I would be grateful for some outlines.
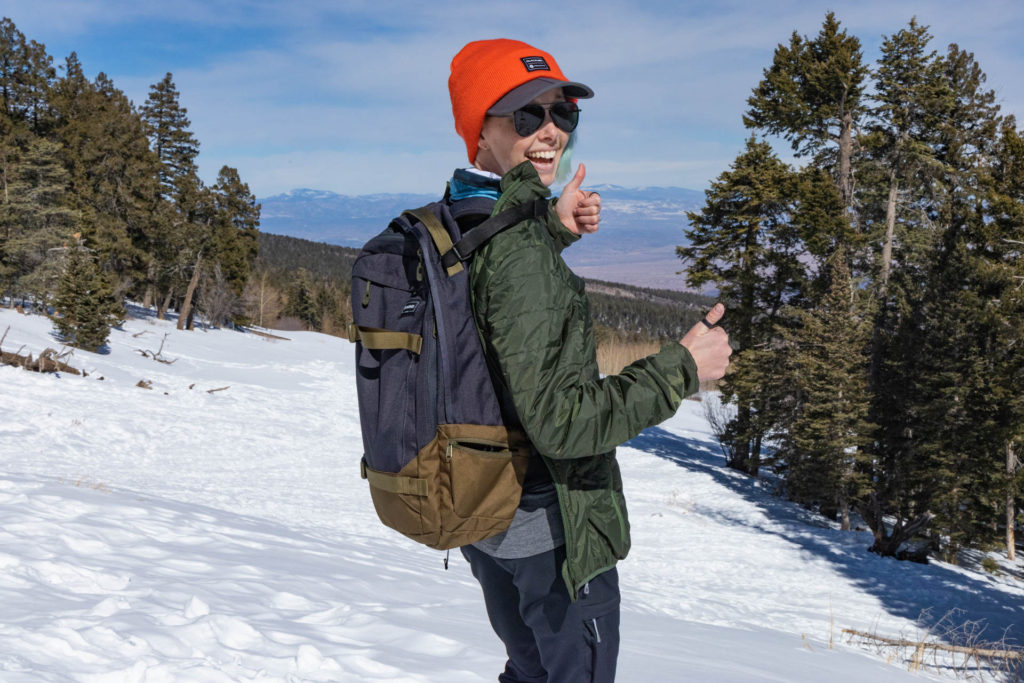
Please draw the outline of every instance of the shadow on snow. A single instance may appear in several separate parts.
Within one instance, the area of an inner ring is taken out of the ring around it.
[[[821,516],[772,494],[770,484],[727,468],[720,453],[712,442],[674,434],[655,426],[623,445],[672,461],[688,471],[704,474],[752,503],[765,512],[770,521],[764,524],[747,516],[733,516],[705,509],[700,514],[726,524],[749,527],[779,536],[804,551],[823,557],[864,591],[878,598],[892,615],[907,619],[926,629],[942,624],[938,631],[946,630],[952,623],[957,626],[969,621],[985,627],[980,640],[994,642],[1004,639],[1008,645],[1020,646],[1024,640],[1024,596],[997,590],[987,582],[939,564],[922,565],[879,556],[868,551],[873,539],[869,531],[845,532],[837,529]]]

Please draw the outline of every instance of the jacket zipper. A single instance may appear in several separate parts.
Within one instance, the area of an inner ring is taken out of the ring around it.
[[[555,486],[556,497],[558,502],[559,511],[562,522],[566,549],[566,560],[563,564],[563,579],[570,593],[570,598],[572,602],[576,603],[578,590],[575,578],[570,570],[570,562],[568,558],[572,556],[571,550],[575,545],[576,541],[572,533],[572,528],[569,522],[563,498],[563,486],[559,484],[551,462],[549,459],[538,453],[547,467]]]
[[[627,535],[625,523],[625,519],[617,498],[614,488],[614,480],[613,469],[610,455],[607,452],[604,456],[608,465],[609,479],[608,489],[616,516],[619,524],[621,537],[624,541]]]

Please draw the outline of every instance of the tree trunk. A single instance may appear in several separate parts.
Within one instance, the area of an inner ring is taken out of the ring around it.
[[[883,556],[897,557],[901,545],[912,538],[915,533],[924,530],[935,516],[930,512],[924,512],[905,525],[903,518],[899,518],[891,533],[887,530],[884,520],[885,511],[875,492],[871,492],[867,500],[857,506],[857,511],[868,525],[874,535],[874,543],[868,550]]]
[[[735,419],[736,427],[733,431],[732,444],[732,449],[726,464],[730,468],[743,472],[747,472],[748,466],[748,458],[751,450],[750,433],[749,406],[740,405],[737,410],[737,414]]]
[[[839,496],[839,501],[841,525],[841,531],[847,531],[851,530],[850,507],[849,501],[844,493]]]
[[[154,297],[153,293],[153,289],[152,284],[146,287],[142,304],[143,308],[149,309],[153,304]]]
[[[157,311],[157,318],[161,320],[165,320],[165,315],[170,306],[173,295],[173,289],[168,289],[162,302]]]
[[[260,278],[259,295],[259,320],[258,324],[262,329],[264,326],[264,314],[266,303],[266,280],[267,278],[266,273],[262,273]]]
[[[186,329],[193,329],[191,324],[192,312],[192,303],[194,294],[199,280],[201,268],[201,251],[197,256],[193,273],[186,291],[177,324],[177,329],[181,330]]]
[[[844,208],[849,212],[853,204],[852,175],[852,136],[853,118],[851,113],[847,112],[842,115],[839,142],[839,188]]]
[[[888,199],[886,207],[886,233],[882,253],[881,282],[883,297],[886,290],[891,266],[894,234],[894,229],[896,217],[896,202],[898,194],[898,181],[894,173],[890,173],[890,183]]]
[[[760,456],[763,434],[758,430],[753,447],[748,455],[747,466],[747,473],[752,477],[757,478],[759,472],[760,462]]]
[[[1008,491],[1006,503],[1006,542],[1008,559],[1015,562],[1015,503],[1012,491]],[[1007,463],[1006,462],[1007,473],[1011,478],[1017,469],[1017,461],[1014,450],[1012,441],[1008,441],[1006,445]]]

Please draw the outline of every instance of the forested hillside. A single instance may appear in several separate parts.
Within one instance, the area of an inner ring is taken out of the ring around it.
[[[243,315],[241,299],[257,248],[259,206],[234,167],[223,166],[213,186],[206,186],[197,175],[198,144],[170,73],[151,87],[146,102],[137,108],[102,71],[91,81],[75,53],[68,55],[58,70],[43,45],[24,36],[7,17],[0,24],[0,292],[10,305],[30,303],[45,312],[54,306],[65,341],[92,350],[104,344],[110,326],[124,314],[122,303],[126,296],[156,307],[160,318],[172,307],[179,312],[178,327],[191,328],[197,307],[214,325]]]
[[[720,418],[720,438],[730,466],[755,476],[765,466],[782,476],[786,495],[852,526],[855,512],[872,528],[876,553],[920,557],[932,549],[954,562],[961,547],[1001,544],[1012,559],[1024,472],[1017,465],[1024,438],[1024,148],[1016,120],[1000,112],[997,93],[985,87],[985,74],[970,52],[953,43],[941,51],[932,46],[928,29],[914,20],[885,37],[876,63],[866,61],[859,41],[829,12],[816,36],[793,35],[779,46],[748,99],[743,119],[751,134],[745,148],[707,190],[704,208],[690,213],[689,246],[679,248],[692,287],[715,285],[729,304],[729,330],[739,350],[721,390],[735,411]],[[803,165],[795,167],[781,161],[772,143],[790,146]]]
[[[277,307],[267,307],[266,312],[286,317],[285,326],[300,324],[310,329],[340,333],[344,322],[350,319],[350,273],[359,250],[290,237],[260,232],[259,239],[260,250],[255,269],[257,281],[264,281],[264,299],[280,302]],[[586,280],[592,315],[602,343],[629,342],[658,342],[679,338],[702,317],[715,300],[697,294],[667,290],[657,290],[594,280]]]

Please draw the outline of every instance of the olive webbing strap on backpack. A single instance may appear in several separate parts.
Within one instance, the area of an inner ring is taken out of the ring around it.
[[[372,501],[382,522],[411,538],[441,550],[482,540],[507,528],[517,507],[529,452],[525,438],[505,429],[472,314],[467,265],[474,251],[496,234],[528,218],[542,217],[550,210],[548,201],[532,202],[497,214],[463,234],[443,200],[404,213],[364,246],[352,267],[352,323],[347,327],[348,339],[356,343],[357,389],[364,449],[360,473],[369,482]]]

